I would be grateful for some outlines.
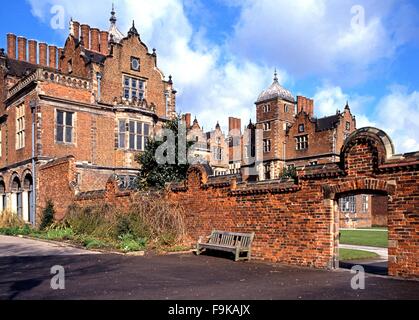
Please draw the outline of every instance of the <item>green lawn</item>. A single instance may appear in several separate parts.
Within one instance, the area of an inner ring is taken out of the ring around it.
[[[341,261],[360,260],[376,258],[378,257],[378,255],[374,253],[365,251],[356,250],[344,249],[340,249],[339,252],[339,260]]]
[[[377,247],[386,248],[388,247],[388,231],[372,231],[350,230],[342,230],[341,233],[340,244],[357,245]]]

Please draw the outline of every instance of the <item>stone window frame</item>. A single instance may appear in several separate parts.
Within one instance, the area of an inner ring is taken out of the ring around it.
[[[347,120],[345,126],[346,124],[346,130],[349,131],[351,130],[351,123],[348,121]]]
[[[213,148],[213,157],[215,161],[222,161],[223,159],[223,149],[219,146],[217,146]]]
[[[264,153],[270,153],[272,149],[272,143],[271,139],[263,139],[263,149]]]
[[[75,111],[63,109],[61,108],[56,108],[54,111],[54,140],[56,144],[63,145],[75,145],[76,143],[76,120],[77,114]],[[59,112],[63,113],[63,125],[59,125],[63,127],[63,141],[59,141],[58,138],[58,126],[59,128],[58,119],[58,114]],[[70,125],[69,126],[66,122],[67,118],[67,114],[71,114],[72,116],[71,121],[72,119],[72,124]],[[67,139],[67,131],[70,127],[71,129],[71,141],[66,141]]]
[[[138,119],[128,118],[121,118],[117,120],[117,149],[121,150],[125,150],[139,152],[144,152],[147,145],[148,140],[151,136],[152,125],[148,122],[142,121]],[[141,126],[141,130],[138,130],[139,123]],[[130,126],[134,123],[134,127]],[[139,138],[141,139],[140,144],[139,143]],[[131,138],[135,139],[132,142]],[[142,148],[137,148],[140,146]]]
[[[271,131],[271,122],[267,122],[263,123],[263,130],[266,132]]]
[[[271,165],[269,162],[268,164],[264,164],[263,169],[263,173],[265,181],[266,180],[270,180],[271,178],[271,172],[272,170]]]
[[[25,131],[26,127],[25,118],[25,103],[22,103],[16,107],[16,150],[20,150],[24,148],[25,148]]]
[[[356,213],[356,196],[354,195],[348,195],[350,196],[341,197],[339,200],[339,207],[341,212],[346,213]]]
[[[270,104],[264,104],[263,107],[263,112],[266,113],[267,113],[271,111],[271,107]]]
[[[369,211],[369,206],[370,200],[369,202],[370,196],[368,195],[362,195],[362,212],[364,213],[368,213]]]
[[[309,139],[308,135],[303,135],[301,136],[297,136],[296,139],[296,150],[298,151],[307,150],[309,147]]]
[[[146,94],[147,82],[145,79],[127,74],[123,74],[122,77],[122,81],[123,89],[122,96],[124,100],[131,101],[136,100],[141,101],[145,99],[146,99]],[[133,81],[137,81],[135,82],[136,84],[134,89],[133,82]],[[141,82],[144,85],[140,86]],[[133,92],[135,92],[135,96],[134,97]],[[128,85],[127,83],[128,80]],[[127,96],[128,93],[128,98]]]

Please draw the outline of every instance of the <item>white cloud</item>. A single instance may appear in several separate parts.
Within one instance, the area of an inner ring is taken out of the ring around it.
[[[390,93],[381,99],[376,108],[376,114],[377,120],[381,128],[387,132],[394,141],[396,146],[397,152],[410,152],[419,150],[419,91],[408,92],[407,88],[400,86],[394,86],[390,89]]]
[[[398,8],[394,0],[368,0],[362,1],[362,8],[365,14],[365,23],[357,26],[352,23],[358,17],[357,13],[351,13],[351,9],[355,3],[351,0],[334,1],[330,0],[265,0],[251,1],[243,1],[241,18],[230,41],[231,49],[245,57],[252,59],[262,59],[271,64],[280,63],[282,68],[294,75],[314,75],[352,83],[362,82],[374,69],[374,65],[380,60],[393,58],[397,48],[408,40],[412,36],[406,28],[401,28],[399,24],[392,24],[387,21],[393,21],[397,18],[397,22],[406,20],[413,21],[414,17],[402,10],[403,4]],[[409,25],[406,21],[402,25]]]
[[[317,90],[314,99],[318,116],[327,116],[335,113],[337,109],[342,110],[348,100],[350,103],[352,113],[356,115],[358,128],[367,127],[376,127],[383,130],[392,138],[396,148],[396,153],[402,153],[415,151],[419,150],[419,124],[417,120],[419,117],[419,92],[415,91],[409,93],[405,87],[401,86],[393,86],[385,96],[381,98],[377,104],[373,104],[373,98],[347,94],[338,86],[325,86]]]
[[[235,56],[229,53],[223,45],[216,45],[207,43],[205,37],[198,31],[194,30],[189,21],[181,0],[121,0],[115,2],[119,27],[124,33],[129,29],[134,18],[142,39],[149,47],[157,49],[159,67],[167,75],[171,74],[178,90],[178,110],[185,112],[191,112],[196,115],[207,130],[214,128],[217,121],[226,129],[229,116],[241,117],[245,122],[254,116],[254,102],[261,91],[272,82],[273,68],[269,68],[263,64],[253,63],[245,59],[238,60]],[[112,0],[101,1],[95,0],[89,2],[74,0],[28,0],[32,7],[33,14],[47,23],[50,7],[54,4],[60,4],[64,6],[67,18],[72,17],[80,22],[103,28],[108,28],[108,21]],[[285,72],[280,72],[280,80],[286,80]],[[67,34],[67,30],[62,30],[63,37]]]

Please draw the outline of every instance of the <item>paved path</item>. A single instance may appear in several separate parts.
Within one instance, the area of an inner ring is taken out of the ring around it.
[[[52,300],[61,299],[78,300],[93,299],[180,300],[258,300],[305,299],[310,300],[333,299],[417,299],[419,295],[419,286],[417,281],[406,281],[367,275],[366,280],[366,290],[353,290],[350,285],[353,275],[347,270],[330,271],[300,268],[257,262],[247,262],[235,263],[230,257],[198,256],[187,254],[160,256],[148,255],[141,257],[105,254],[92,254],[86,251],[81,252],[77,249],[47,244],[31,240],[0,237],[0,299],[35,299]],[[51,266],[63,266],[65,270],[65,290],[51,290]]]
[[[388,260],[388,249],[386,248],[371,247],[367,246],[351,245],[340,244],[339,247],[343,249],[359,250],[371,252],[375,253],[380,256],[379,257],[380,260]]]
[[[34,256],[38,257],[51,256],[70,256],[79,255],[94,254],[98,254],[97,252],[93,252],[75,248],[71,246],[64,244],[47,242],[16,237],[0,236],[0,257],[8,257],[12,256],[17,257],[30,257]]]

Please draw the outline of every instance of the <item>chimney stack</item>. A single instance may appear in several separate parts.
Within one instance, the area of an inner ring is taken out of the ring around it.
[[[32,64],[37,64],[37,41],[35,40],[30,40],[28,41],[29,51],[29,62]]]
[[[310,99],[307,98],[302,96],[298,96],[297,99],[297,112],[299,113],[304,112],[310,116],[310,117],[314,117],[314,100]]]
[[[18,37],[18,60],[23,61],[27,61],[27,39],[23,37]]]
[[[71,33],[76,40],[79,40],[80,38],[80,23],[76,21],[72,21]]]
[[[12,59],[16,59],[16,42],[17,38],[16,35],[12,34],[8,33],[10,34],[7,34],[7,53],[8,57]]]
[[[100,53],[101,53],[106,56],[109,54],[108,44],[109,34],[107,31],[100,31]]]
[[[184,115],[185,123],[187,129],[190,129],[191,127],[191,115],[192,114],[188,113]]]
[[[47,61],[47,49],[48,45],[45,43],[40,43],[39,46],[39,64],[42,66],[46,67],[48,66]]]
[[[229,132],[231,133],[233,131],[240,131],[241,133],[241,119],[236,118],[232,117],[229,117]]]
[[[91,50],[98,52],[99,52],[100,49],[99,48],[100,39],[99,38],[99,29],[95,28],[92,28],[91,31]]]
[[[85,48],[86,49],[90,49],[90,26],[85,24],[81,25],[81,35],[83,39],[83,45]]]
[[[57,47],[55,46],[49,46],[49,67],[55,69],[57,68]]]
[[[61,72],[62,68],[62,61],[61,57],[63,54],[64,50],[63,48],[59,48],[58,51],[58,70],[60,70]]]

